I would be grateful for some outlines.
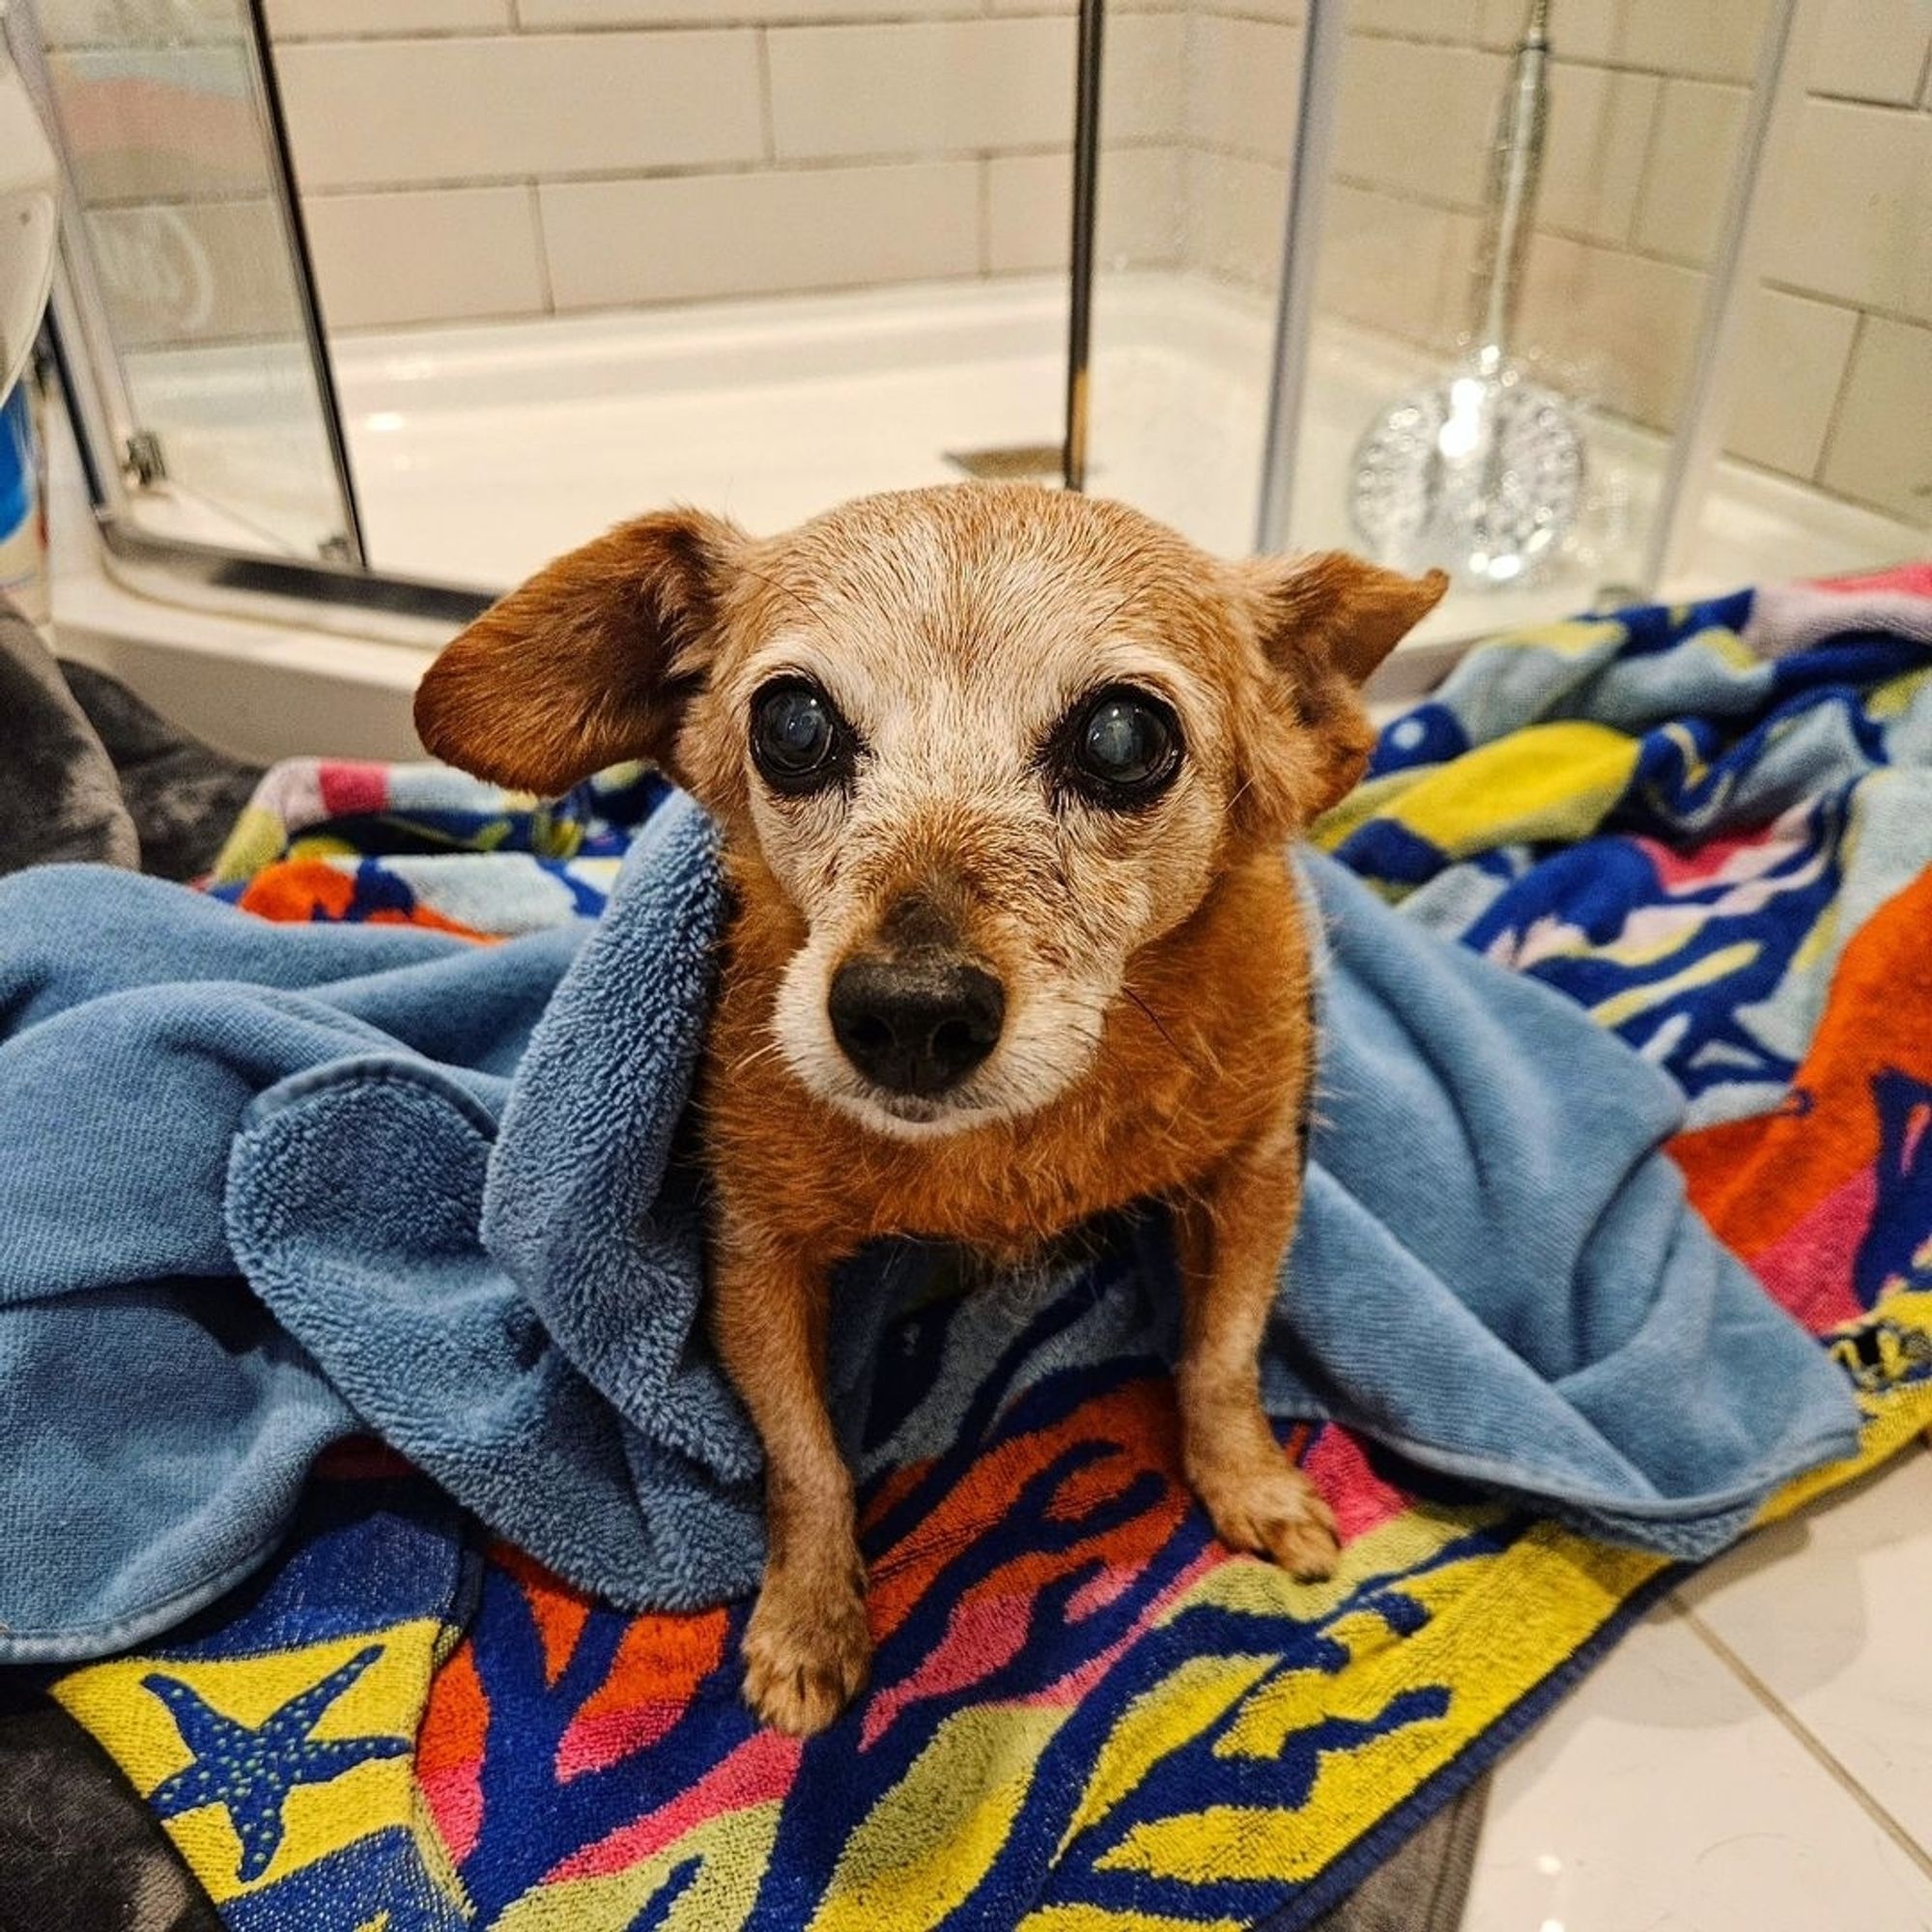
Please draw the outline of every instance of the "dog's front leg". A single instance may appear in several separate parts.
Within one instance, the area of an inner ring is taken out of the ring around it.
[[[1306,1476],[1287,1461],[1266,1420],[1260,1398],[1259,1350],[1300,1205],[1300,1150],[1292,1116],[1276,1131],[1232,1154],[1200,1187],[1175,1205],[1174,1222],[1183,1286],[1183,1335],[1177,1382],[1185,1472],[1224,1543],[1272,1559],[1298,1578],[1312,1581],[1331,1575],[1339,1550],[1333,1516]]]
[[[853,1485],[833,1432],[824,1395],[829,1270],[789,1245],[728,1223],[721,1239],[712,1293],[713,1328],[724,1368],[753,1416],[766,1455],[767,1568],[744,1642],[746,1699],[760,1717],[784,1731],[805,1736],[822,1729],[844,1708],[866,1679],[870,1647],[864,1597],[864,1569],[857,1546]]]

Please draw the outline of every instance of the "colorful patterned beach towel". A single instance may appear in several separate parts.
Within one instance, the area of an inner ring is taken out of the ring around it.
[[[1303,1587],[1215,1544],[1180,1482],[1168,1380],[1150,1359],[1052,1367],[1064,1306],[1034,1309],[935,1453],[877,1476],[863,1500],[877,1650],[872,1687],[848,1719],[807,1745],[754,1727],[737,1696],[744,1608],[628,1619],[587,1602],[503,1548],[485,1552],[473,1603],[369,1600],[339,1631],[299,1607],[328,1597],[282,1587],[331,1532],[299,1541],[279,1572],[188,1648],[71,1672],[57,1691],[129,1770],[232,1926],[504,1927],[511,1932],[956,1927],[1104,1932],[1305,1926],[1543,1715],[1676,1573],[1415,1475],[1337,1428],[1302,1433],[1290,1444],[1337,1506],[1348,1547],[1333,1582]],[[1842,1366],[1865,1418],[1861,1455],[1779,1497],[1774,1515],[1873,1465],[1932,1422],[1932,575],[1833,590],[1791,589],[1546,628],[1477,649],[1433,700],[1388,726],[1370,781],[1320,830],[1321,840],[1407,912],[1559,988],[1684,1086],[1696,1126],[1672,1145],[1707,1218]],[[616,773],[552,812],[425,767],[283,769],[223,860],[216,889],[274,918],[408,920],[490,935],[594,902],[655,781]],[[917,1388],[921,1359],[971,1305],[935,1302],[888,1337]],[[335,1533],[371,1513],[337,1482]]]

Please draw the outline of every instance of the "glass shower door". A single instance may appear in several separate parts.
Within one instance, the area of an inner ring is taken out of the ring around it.
[[[1174,228],[1155,274],[1101,246],[1094,396],[1095,482],[1222,551],[1355,548],[1406,568],[1453,562],[1457,582],[1415,638],[1429,647],[1647,596],[1684,597],[1796,576],[1871,569],[1922,554],[1927,505],[1928,274],[1922,45],[1852,63],[1819,0],[1746,0],[1619,9],[1574,0],[1426,7],[1326,0],[1186,0]],[[1100,169],[1100,224],[1150,206],[1110,153]],[[1416,650],[1405,662],[1419,681],[1440,666]]]
[[[257,11],[239,0],[15,0],[8,29],[62,157],[68,194],[64,241],[72,320],[83,333],[111,451],[94,453],[124,473],[127,521],[139,535],[250,554],[359,565],[363,553],[298,223],[287,192],[277,99],[263,58]]]

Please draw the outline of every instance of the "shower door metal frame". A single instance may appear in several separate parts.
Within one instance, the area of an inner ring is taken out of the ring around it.
[[[1709,274],[1681,421],[1674,435],[1649,534],[1640,582],[1650,596],[1684,559],[1701,523],[1729,419],[1737,362],[1736,345],[1746,297],[1757,286],[1768,250],[1771,213],[1776,204],[1775,172],[1790,165],[1816,50],[1823,41],[1825,0],[1773,0],[1759,44],[1759,55]]]
[[[1266,427],[1262,457],[1256,544],[1258,552],[1284,548],[1289,523],[1321,237],[1334,142],[1340,65],[1347,28],[1349,0],[1309,0],[1304,18],[1300,81],[1293,125],[1288,211],[1279,277]],[[1067,350],[1062,479],[1068,491],[1086,490],[1091,401],[1091,342],[1096,239],[1105,0],[1079,0],[1076,36]]]
[[[1316,285],[1335,140],[1341,62],[1348,22],[1348,0],[1308,0],[1303,21],[1300,78],[1292,136],[1287,209],[1277,290],[1277,302],[1254,549],[1264,554],[1287,549],[1314,316]]]
[[[46,330],[92,499],[97,530],[108,555],[131,565],[159,567],[180,582],[213,591],[278,598],[403,618],[465,623],[496,600],[483,588],[383,572],[370,566],[338,389],[329,356],[263,0],[245,0],[246,49],[253,62],[266,172],[292,278],[303,349],[315,383],[326,445],[343,517],[342,556],[306,556],[244,550],[144,530],[136,518],[128,485],[129,443],[140,428],[97,275],[34,0],[10,0],[0,27],[53,144],[61,177],[60,244]]]
[[[299,321],[321,404],[327,440],[344,512],[344,563],[361,572],[368,568],[368,553],[340,399],[317,293],[315,273],[267,18],[266,0],[247,0],[246,12],[263,125],[271,162],[272,196],[294,279]]]
[[[1089,445],[1092,308],[1095,263],[1103,44],[1106,0],[1079,0],[1076,39],[1076,74],[1072,153],[1071,222],[1063,481],[1068,491],[1085,492]]]

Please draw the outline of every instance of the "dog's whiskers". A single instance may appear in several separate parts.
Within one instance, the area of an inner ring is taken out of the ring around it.
[[[732,1065],[730,1070],[734,1075],[742,1073],[783,1051],[783,1041],[775,1035],[763,1043],[738,1058]]]

